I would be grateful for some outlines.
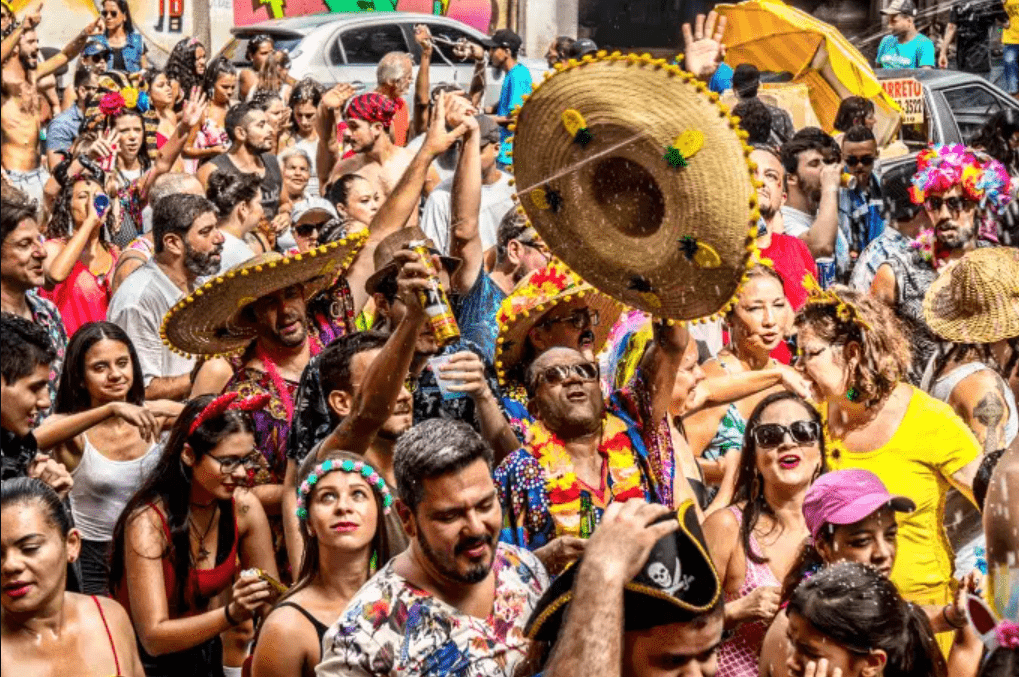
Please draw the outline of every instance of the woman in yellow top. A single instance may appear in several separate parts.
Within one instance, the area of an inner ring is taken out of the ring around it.
[[[901,381],[910,363],[910,345],[888,307],[840,285],[822,292],[814,285],[807,303],[796,317],[799,345],[797,365],[811,383],[825,424],[831,469],[860,468],[877,474],[892,494],[906,496],[918,506],[915,512],[902,517],[899,527],[899,553],[890,578],[908,601],[923,605],[947,605],[953,601],[953,553],[944,528],[946,494],[952,486],[972,501],[972,483],[981,462],[981,449],[974,435],[948,405]],[[947,654],[952,635],[943,632],[938,640]]]

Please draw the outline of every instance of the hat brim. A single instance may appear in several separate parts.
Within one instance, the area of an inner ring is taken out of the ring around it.
[[[672,624],[690,622],[713,609],[719,601],[721,586],[717,572],[706,547],[693,502],[688,500],[679,506],[675,513],[664,516],[661,521],[672,518],[678,520],[680,529],[659,541],[652,550],[641,572],[631,581],[624,586],[624,632],[640,631]],[[564,624],[574,592],[573,588],[578,571],[583,561],[583,557],[555,579],[538,602],[525,628],[525,636],[532,640],[555,643]],[[670,583],[679,577],[683,580],[681,596],[677,596],[647,574],[652,563],[659,563],[669,575]]]
[[[697,79],[661,58],[617,54],[561,65],[524,102],[513,124],[513,171],[524,211],[550,249],[587,282],[627,305],[656,316],[684,321],[718,315],[733,305],[755,245],[759,214],[749,157],[753,149],[745,144],[737,121]],[[567,115],[582,118],[589,137],[581,142],[568,130]]]
[[[365,283],[365,288],[368,294],[373,294],[377,292],[377,287],[389,276],[397,274],[399,270],[399,266],[396,262],[391,262],[375,271],[372,275],[368,277]],[[462,264],[462,259],[448,256],[440,255],[439,258],[445,270],[452,276]]]
[[[623,310],[622,305],[609,296],[600,292],[589,284],[582,284],[578,286],[568,289],[545,301],[536,309],[515,315],[509,322],[501,325],[497,341],[496,360],[495,364],[499,382],[505,384],[513,380],[511,376],[514,368],[522,361],[527,343],[527,338],[531,330],[539,324],[546,314],[561,304],[571,304],[580,307],[587,307],[599,313],[599,324],[591,327],[594,338],[592,350],[596,356],[604,348],[613,327]]]
[[[825,523],[838,526],[842,526],[856,523],[866,518],[886,506],[890,507],[896,512],[910,513],[916,510],[916,503],[907,497],[901,496],[873,495],[864,496],[846,505],[826,516],[822,523],[818,528],[819,532]]]
[[[347,269],[368,238],[366,230],[306,252],[266,262],[240,266],[212,279],[176,305],[165,316],[161,331],[162,340],[172,351],[191,356],[227,356],[244,350],[255,336],[255,329],[241,317],[244,309],[259,299],[297,284],[303,284],[306,301],[335,282]]]
[[[930,286],[923,299],[923,314],[928,327],[938,336],[953,343],[974,344],[990,344],[1019,336],[1019,287],[1014,283],[1019,277],[1019,250],[1002,247],[976,249],[965,256],[975,260],[988,271],[980,279],[983,288],[962,289],[960,294],[953,282],[952,268],[945,269]],[[965,261],[961,260],[950,264],[953,268],[964,265]],[[976,296],[983,296],[982,302],[977,302]],[[993,308],[988,309],[988,304],[993,304]]]
[[[336,215],[323,208],[311,208],[300,215],[298,219],[292,221],[292,225],[301,225],[311,216],[323,216],[328,219],[332,219],[336,218]]]

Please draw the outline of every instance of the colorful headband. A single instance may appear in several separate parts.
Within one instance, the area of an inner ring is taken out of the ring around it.
[[[254,411],[262,408],[269,403],[271,397],[268,393],[238,401],[239,393],[231,392],[219,396],[210,402],[199,414],[192,423],[189,429],[189,436],[193,434],[202,424],[211,419],[219,416],[230,410],[238,410],[246,412]]]
[[[401,109],[397,102],[381,94],[374,92],[370,92],[358,96],[351,100],[347,108],[347,116],[369,122],[377,122],[388,128],[392,124],[394,116]]]
[[[807,272],[802,281],[802,287],[806,290],[808,295],[806,303],[813,305],[834,305],[837,319],[842,322],[855,324],[863,330],[871,331],[871,326],[862,317],[857,307],[852,303],[841,298],[831,290],[822,289],[813,275]]]
[[[920,153],[917,157],[917,173],[913,176],[910,197],[914,204],[921,205],[931,193],[945,193],[957,184],[961,187],[966,198],[978,203],[982,209],[987,209],[997,214],[1001,212],[1011,199],[1011,178],[1002,164],[985,153],[972,150],[960,144],[949,145],[935,144]]]
[[[297,489],[297,508],[296,513],[299,519],[305,520],[308,516],[306,504],[308,496],[321,478],[332,472],[342,472],[358,474],[365,478],[369,485],[381,495],[385,515],[389,513],[393,498],[384,480],[372,466],[362,461],[328,459],[315,467],[312,471]]]

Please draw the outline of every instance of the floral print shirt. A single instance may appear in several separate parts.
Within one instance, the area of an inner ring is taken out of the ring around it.
[[[330,629],[323,640],[322,660],[316,671],[318,677],[361,677],[365,676],[414,677],[511,677],[526,655],[530,644],[523,634],[525,625],[549,581],[546,571],[531,553],[506,544],[498,544],[493,563],[496,585],[492,614],[485,620],[461,612],[413,585],[395,572],[392,560],[358,592],[336,624]]]
[[[26,302],[32,315],[32,320],[46,331],[56,353],[56,357],[50,365],[49,386],[50,402],[55,403],[57,389],[62,371],[68,341],[68,337],[63,320],[59,311],[52,302],[41,297],[36,289],[26,293]],[[49,415],[50,409],[40,412],[39,421]]]

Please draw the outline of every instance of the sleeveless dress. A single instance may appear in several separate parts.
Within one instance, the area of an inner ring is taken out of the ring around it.
[[[717,461],[731,451],[738,453],[742,450],[746,426],[746,422],[736,403],[732,401],[727,408],[720,422],[716,433],[702,453],[702,457],[708,460]],[[718,360],[719,364],[727,373],[731,373],[723,361]]]
[[[111,631],[100,602],[96,595],[90,595],[97,608],[109,641],[111,650],[113,655],[116,673],[114,677],[121,677],[121,672],[119,658]]]
[[[82,325],[90,322],[106,320],[111,296],[111,282],[121,251],[116,247],[110,247],[111,262],[107,270],[99,275],[95,274],[78,259],[66,280],[56,285],[52,291],[39,290],[39,295],[54,303],[61,314],[68,336],[72,336]],[[65,246],[67,240],[60,240]]]
[[[731,637],[720,645],[718,653],[718,677],[756,677],[759,673],[759,658],[769,624],[759,621],[750,623],[743,623],[736,628]],[[728,603],[748,595],[757,588],[765,586],[773,586],[780,587],[780,583],[766,563],[756,563],[746,556],[746,572],[744,580],[737,594],[733,596],[725,594],[725,602]],[[751,532],[749,540],[752,552],[758,556],[763,556],[762,550]],[[729,508],[742,526],[743,512],[737,505]]]

